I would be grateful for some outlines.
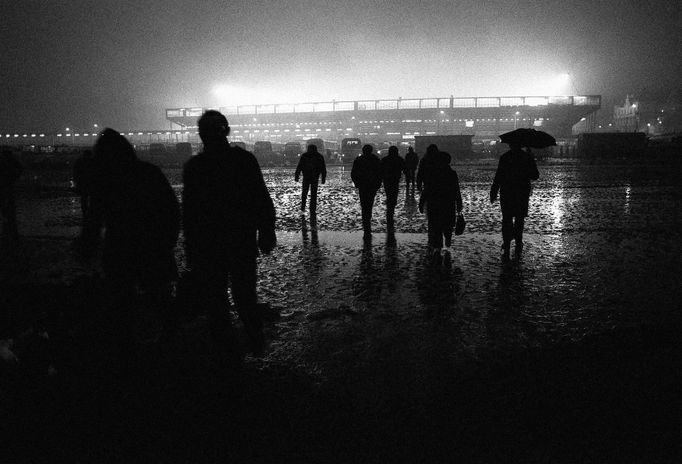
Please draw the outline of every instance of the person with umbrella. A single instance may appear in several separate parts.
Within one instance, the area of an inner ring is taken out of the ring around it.
[[[537,165],[530,151],[524,151],[521,147],[537,147],[547,143],[551,145],[553,140],[545,140],[544,136],[532,138],[537,135],[546,133],[529,129],[511,131],[499,137],[503,143],[509,144],[510,150],[504,153],[500,158],[498,166],[490,191],[490,202],[495,203],[499,191],[502,214],[503,257],[508,260],[510,253],[510,246],[512,237],[515,241],[515,254],[519,255],[523,248],[523,234],[525,218],[528,214],[529,199],[531,190],[531,180],[537,180],[539,176]]]

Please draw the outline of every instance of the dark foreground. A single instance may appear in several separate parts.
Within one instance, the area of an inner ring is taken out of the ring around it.
[[[280,212],[277,252],[260,260],[259,294],[266,307],[269,346],[262,358],[247,357],[241,370],[225,370],[215,366],[202,315],[187,316],[178,338],[159,340],[158,317],[141,310],[134,365],[125,375],[115,371],[99,349],[107,333],[97,312],[102,294],[94,267],[78,262],[71,247],[78,206],[52,194],[25,200],[23,212],[25,236],[20,246],[0,251],[0,305],[3,327],[11,327],[18,364],[3,363],[0,374],[0,462],[429,462],[629,463],[680,462],[682,435],[682,353],[680,305],[682,294],[680,164],[669,170],[658,167],[540,167],[549,181],[537,183],[523,258],[501,262],[496,212],[484,204],[489,167],[461,169],[469,221],[466,235],[456,238],[449,264],[428,261],[423,233],[400,233],[393,244],[382,231],[380,215],[372,247],[362,247],[359,232],[345,232],[356,216],[345,172],[330,183],[318,234],[296,216],[296,189],[288,183],[289,173],[272,173],[268,179]],[[423,221],[405,200],[397,230],[422,232]],[[28,223],[32,212],[45,223]],[[179,246],[178,263],[185,262]]]
[[[4,307],[22,307],[13,324],[36,329],[17,338],[14,348],[22,363],[3,366],[1,392],[3,462],[255,462],[669,462],[677,462],[682,427],[680,319],[674,308],[679,302],[679,288],[670,288],[680,275],[656,276],[649,267],[633,277],[623,276],[624,286],[614,300],[618,310],[606,318],[583,306],[604,290],[611,296],[616,288],[584,289],[581,296],[575,286],[542,299],[535,288],[546,276],[529,272],[543,250],[543,238],[529,237],[528,256],[504,265],[495,257],[482,265],[497,274],[498,285],[476,299],[489,282],[472,263],[476,250],[455,253],[451,267],[419,261],[418,237],[398,235],[396,247],[408,256],[391,269],[382,235],[378,235],[370,263],[366,249],[347,261],[348,275],[339,270],[339,283],[327,287],[324,302],[298,302],[306,311],[275,305],[267,309],[270,347],[264,358],[247,358],[242,370],[221,370],[214,363],[203,316],[185,320],[180,336],[170,341],[159,340],[150,317],[140,323],[136,362],[127,376],[116,372],[97,349],[106,331],[98,322],[98,281],[79,277],[68,285],[50,282],[50,267],[43,265],[41,283],[16,282],[1,289]],[[417,299],[401,298],[386,276],[406,272],[412,260],[417,271],[429,273],[433,287]],[[59,250],[67,256],[68,242],[26,239],[23,248],[30,258],[60,263]],[[281,253],[292,257],[311,245],[283,234]],[[318,246],[343,251],[342,240],[322,234]],[[368,265],[377,278],[365,286],[359,279]],[[650,296],[635,297],[642,289],[626,289],[643,279]],[[603,272],[619,273],[620,265],[592,264]],[[473,245],[486,245],[486,237],[473,237]],[[672,271],[679,271],[679,266],[658,257]],[[659,276],[664,289],[651,288]],[[555,284],[570,286],[571,276]],[[279,282],[296,281],[291,274]]]

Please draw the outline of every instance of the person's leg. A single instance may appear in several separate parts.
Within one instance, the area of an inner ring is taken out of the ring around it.
[[[258,312],[256,287],[257,281],[257,265],[255,257],[251,258],[246,257],[234,259],[231,264],[231,271],[230,275],[232,295],[234,300],[235,308],[240,318],[243,323],[251,344],[252,351],[256,354],[260,354],[264,347],[263,325],[261,316]]]
[[[305,211],[306,202],[310,185],[310,183],[304,176],[302,183],[302,189],[301,202],[300,211],[303,212]]]
[[[370,190],[360,190],[360,197],[362,216],[363,232],[364,230],[365,237],[371,236],[371,222],[373,205],[376,191]]]
[[[503,213],[502,222],[502,227],[503,245],[504,255],[508,257],[509,253],[510,245],[514,232],[513,220],[513,216],[508,214]]]
[[[523,234],[525,222],[525,217],[521,216],[516,216],[514,222],[514,229],[515,251],[516,254],[520,254],[523,249]]]
[[[442,249],[443,243],[443,237],[441,220],[439,211],[434,206],[427,203],[426,207],[427,215],[428,241],[429,245],[438,250]]]
[[[397,203],[397,199],[399,191],[399,184],[397,183],[385,186],[386,200],[386,213],[387,227],[393,227],[394,217],[394,213]]]
[[[317,215],[316,214],[317,199],[318,187],[318,181],[314,181],[310,183],[311,198],[310,196],[310,212],[311,216]]]
[[[200,302],[199,308],[205,308],[208,314],[209,330],[212,345],[218,363],[231,365],[238,364],[241,360],[237,338],[232,327],[227,296],[228,280],[227,265],[216,266],[206,262],[202,265],[195,265],[192,270],[192,280],[191,285],[195,287],[192,291]]]

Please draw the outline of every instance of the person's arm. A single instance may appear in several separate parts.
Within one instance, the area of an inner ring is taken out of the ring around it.
[[[269,254],[275,247],[277,242],[275,230],[276,214],[273,202],[266,185],[260,168],[253,157],[254,164],[253,169],[255,184],[254,189],[256,196],[257,226],[258,234],[257,242],[259,250],[264,254]]]
[[[418,166],[418,168],[416,178],[417,189],[421,192],[423,188],[424,174],[423,169],[424,171],[424,163],[423,158],[419,161]]]
[[[295,181],[298,182],[299,180],[302,169],[302,167],[303,155],[301,155],[298,162],[297,167],[295,171]]]
[[[323,184],[325,184],[327,175],[326,164],[324,157],[321,154],[319,160],[320,160],[321,182]]]
[[[537,180],[539,177],[539,173],[536,162],[534,158],[530,152],[529,155],[529,176],[530,180]]]
[[[456,200],[456,212],[459,213],[463,210],[463,204],[459,180],[456,171],[453,171],[454,175],[455,198]]]
[[[491,188],[490,193],[490,203],[494,203],[497,198],[500,186],[500,183],[502,175],[503,168],[502,167],[502,157],[499,162]]]

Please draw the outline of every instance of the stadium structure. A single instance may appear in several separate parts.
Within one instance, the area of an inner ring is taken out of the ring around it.
[[[521,127],[532,127],[549,132],[558,139],[572,139],[577,132],[589,131],[595,123],[595,114],[601,105],[601,95],[575,96],[459,97],[315,102],[309,103],[249,105],[215,108],[227,116],[232,129],[231,140],[252,143],[257,141],[286,142],[318,138],[333,141],[354,137],[368,143],[396,143],[409,141],[420,135],[472,135],[478,141],[496,140],[499,134]],[[170,124],[172,133],[181,132],[183,140],[194,141],[198,117],[209,108],[166,108],[166,117]]]

